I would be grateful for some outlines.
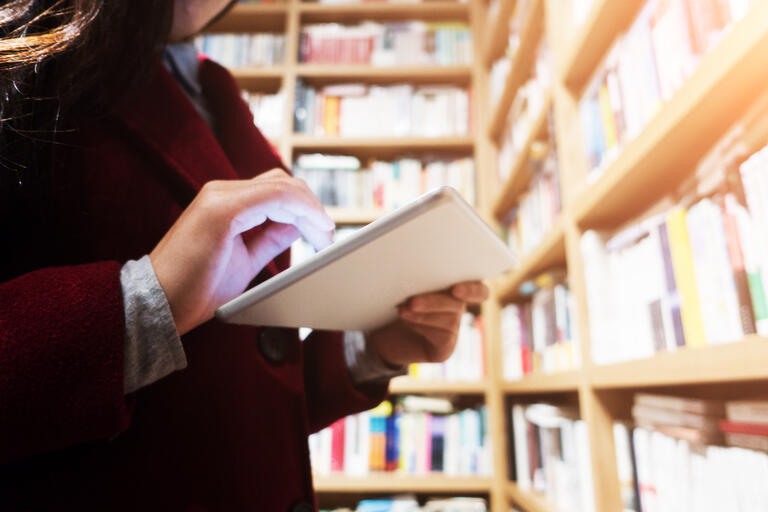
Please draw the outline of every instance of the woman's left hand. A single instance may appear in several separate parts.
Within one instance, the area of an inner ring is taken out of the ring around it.
[[[478,304],[486,299],[489,293],[487,288],[480,280],[456,284],[446,292],[422,294],[412,297],[399,307],[399,319],[392,323],[368,334],[368,340],[383,361],[394,366],[420,362],[443,362],[453,353],[456,344],[461,318],[466,309],[467,304]]]

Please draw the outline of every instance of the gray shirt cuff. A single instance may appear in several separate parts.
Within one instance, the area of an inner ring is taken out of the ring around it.
[[[344,351],[346,364],[353,382],[357,385],[361,384],[386,381],[396,376],[407,374],[407,367],[403,365],[395,367],[384,362],[380,357],[366,342],[365,334],[360,331],[344,331]]]
[[[154,271],[149,256],[145,256],[136,261],[130,260],[122,267],[120,275],[123,298],[125,321],[124,384],[124,393],[131,393],[156,381],[177,370],[185,368],[187,363],[181,340],[178,334],[167,299]]]

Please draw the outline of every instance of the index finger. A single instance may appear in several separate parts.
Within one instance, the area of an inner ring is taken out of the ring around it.
[[[452,287],[451,292],[453,296],[468,303],[477,304],[481,303],[489,297],[489,291],[486,285],[479,281],[471,281],[467,282],[459,283]]]

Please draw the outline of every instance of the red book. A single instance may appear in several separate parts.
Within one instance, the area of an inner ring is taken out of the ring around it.
[[[736,422],[728,420],[721,420],[719,424],[720,430],[725,433],[744,434],[768,437],[768,424],[745,423],[741,422]]]
[[[336,472],[344,472],[344,447],[345,441],[344,437],[345,425],[345,420],[342,418],[331,425],[331,471]]]

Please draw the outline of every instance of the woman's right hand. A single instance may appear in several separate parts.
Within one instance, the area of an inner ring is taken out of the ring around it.
[[[213,181],[206,184],[150,254],[150,259],[158,279],[167,297],[179,334],[183,334],[212,318],[216,309],[244,291],[251,280],[274,258],[285,250],[302,234],[318,251],[332,243],[334,223],[304,181],[290,176],[282,170],[275,169],[248,180]],[[251,229],[262,224],[268,220],[275,221],[259,232],[249,233]]]

